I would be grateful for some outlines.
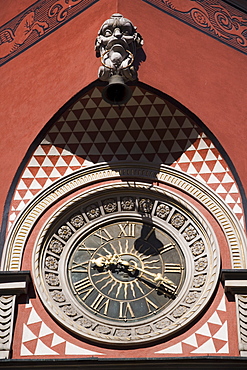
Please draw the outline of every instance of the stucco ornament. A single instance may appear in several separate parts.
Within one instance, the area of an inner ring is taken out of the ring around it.
[[[111,16],[111,18],[105,21],[99,31],[96,39],[95,48],[97,57],[101,57],[102,66],[99,67],[98,76],[102,81],[109,81],[110,77],[114,75],[119,75],[123,78],[125,82],[135,80],[137,76],[136,68],[133,64],[136,54],[136,50],[143,46],[143,40],[140,34],[136,32],[136,27],[134,27],[131,21],[125,18],[120,14],[116,13]]]

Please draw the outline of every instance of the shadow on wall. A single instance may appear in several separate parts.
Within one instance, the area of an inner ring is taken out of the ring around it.
[[[102,162],[110,163],[121,161],[145,163],[153,163],[157,170],[161,164],[174,165],[187,149],[197,141],[202,132],[201,128],[197,126],[185,115],[169,102],[139,86],[131,86],[133,93],[132,97],[127,104],[119,107],[110,105],[102,100],[103,83],[96,81],[91,89],[86,92],[81,92],[69,102],[56,114],[32,144],[29,149],[17,172],[6,201],[2,227],[1,240],[4,245],[4,242],[10,204],[18,213],[22,210],[19,197],[24,193],[25,203],[44,187],[67,174],[78,169]],[[17,184],[26,168],[31,172],[30,178],[25,178],[27,190],[17,188]],[[18,189],[19,199],[13,198],[14,192]],[[32,185],[35,178],[37,186]],[[40,145],[41,138],[45,138]],[[183,166],[189,166],[186,162]]]
[[[203,131],[197,126],[172,104],[138,87],[133,87],[133,96],[125,106],[111,106],[103,101],[101,97],[101,88],[99,87],[91,90],[68,109],[63,114],[50,129],[45,138],[42,145],[51,145],[60,148],[59,153],[65,156],[66,152],[77,156],[81,166],[104,162],[131,161],[148,162],[157,165],[161,164],[172,165],[198,138]]]

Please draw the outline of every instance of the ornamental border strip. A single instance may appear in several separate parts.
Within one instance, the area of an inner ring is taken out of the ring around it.
[[[246,13],[220,0],[187,0],[183,2],[176,0],[141,0],[144,2],[188,25],[221,42],[247,55],[247,17]]]
[[[52,33],[65,24],[80,14],[99,0],[39,0],[12,19],[0,27],[0,66],[5,64]]]
[[[40,41],[94,4],[100,0],[38,0],[22,12],[0,27],[0,66],[5,64],[20,54]],[[199,0],[187,0],[188,4],[182,6],[175,0],[141,0],[144,2],[156,8],[196,29],[241,52],[247,55],[247,18],[243,19],[244,12],[220,0],[206,0],[202,2]]]
[[[4,253],[1,267],[3,271],[18,271],[21,267],[22,257],[27,240],[32,229],[36,222],[47,209],[63,197],[85,186],[107,179],[132,179],[158,181],[176,188],[184,192],[199,202],[216,218],[226,237],[230,251],[232,267],[237,269],[246,268],[246,254],[247,246],[245,235],[236,217],[228,206],[209,188],[197,180],[186,174],[164,165],[156,168],[147,164],[141,169],[138,163],[113,164],[109,165],[105,163],[97,165],[77,171],[57,181],[42,191],[34,197],[20,214],[16,220],[9,234],[4,247]]]

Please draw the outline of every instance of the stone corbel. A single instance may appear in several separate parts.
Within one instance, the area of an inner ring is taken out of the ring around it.
[[[224,287],[226,293],[231,293],[235,298],[237,308],[238,322],[239,349],[241,356],[247,356],[247,269],[230,269],[228,270],[222,270],[221,276]]]
[[[120,13],[115,13],[109,19],[104,22],[99,31],[95,43],[96,57],[100,57],[102,64],[99,69],[98,74],[99,79],[109,83],[102,92],[103,99],[108,103],[112,105],[119,105],[124,104],[131,98],[132,94],[131,90],[126,86],[125,82],[137,80],[137,61],[135,61],[137,50],[142,48],[143,44],[142,36],[136,31],[136,28],[129,19],[125,18]]]
[[[8,359],[10,355],[13,334],[14,324],[14,320],[16,297],[22,294],[27,294],[28,285],[31,279],[29,271],[20,271],[16,272],[8,271],[1,271],[0,274],[0,359]]]

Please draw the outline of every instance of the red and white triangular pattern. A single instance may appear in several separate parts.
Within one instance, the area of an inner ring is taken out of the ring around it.
[[[154,353],[159,354],[178,354],[182,355],[195,354],[201,354],[199,355],[208,354],[212,355],[215,354],[229,354],[228,324],[227,322],[225,313],[226,313],[225,297],[224,295],[221,301],[216,310],[206,323],[201,326],[196,332],[183,340],[173,345]]]
[[[102,100],[100,88],[94,88],[89,93],[82,97],[69,109],[65,112],[51,128],[43,141],[36,149],[23,172],[15,192],[12,202],[9,227],[19,213],[33,196],[56,180],[74,171],[93,164],[102,162],[131,161],[148,162],[169,165],[189,174],[211,187],[232,209],[239,219],[243,222],[243,213],[239,190],[229,169],[212,142],[193,121],[186,116],[173,105],[150,93],[135,86],[131,100],[123,107],[113,107]]]
[[[58,335],[44,323],[37,313],[33,306],[30,303],[26,305],[26,309],[30,309],[30,313],[27,322],[23,324],[22,337],[20,352],[20,357],[27,356],[69,356],[73,355],[84,356],[94,356],[103,355],[103,353],[96,352],[77,345],[70,342],[66,340]]]

